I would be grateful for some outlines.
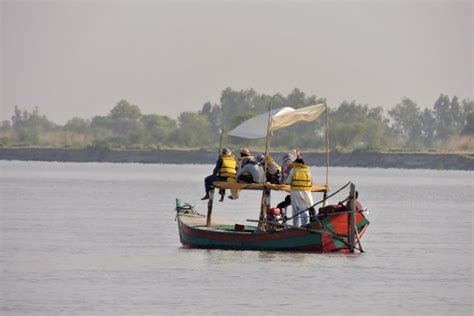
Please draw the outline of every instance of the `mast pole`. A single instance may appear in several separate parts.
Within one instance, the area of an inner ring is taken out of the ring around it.
[[[207,227],[211,227],[211,222],[213,206],[213,202],[215,189],[213,186],[209,193],[208,207],[206,225]],[[222,151],[222,143],[224,132],[224,127],[222,126],[219,144],[219,148],[217,154],[217,159],[220,159],[221,149]],[[219,192],[220,194],[220,190],[219,188]]]
[[[271,118],[272,104],[272,100],[270,103],[268,116],[267,129],[266,141],[265,152],[265,160],[264,167],[265,175],[268,167],[266,161],[270,150],[271,136]]]
[[[219,159],[222,148],[222,144],[225,127],[224,129],[224,119],[225,121],[224,114],[224,110],[222,107],[222,113],[221,111],[222,116],[221,121],[221,132],[219,144],[218,156],[218,160]]]
[[[350,252],[353,254],[356,241],[356,222],[355,218],[356,214],[356,190],[355,185],[351,182],[350,189],[350,198],[349,203],[350,209],[350,213],[348,213],[348,243],[350,246]]]
[[[264,186],[262,193],[261,203],[261,207],[259,219],[260,221],[258,226],[265,231],[265,223],[267,214],[267,210],[270,206],[270,194],[271,190]],[[271,139],[271,117],[272,105],[272,101],[270,101],[268,116],[266,141],[265,152],[264,173],[266,178],[267,167],[267,163],[266,163],[269,152]]]
[[[326,142],[326,181],[325,186],[326,184],[326,190],[324,193],[324,199],[323,206],[326,206],[327,204],[327,194],[329,182],[329,146],[328,121],[328,107],[326,102],[325,101],[326,123],[325,134]]]
[[[219,145],[218,153],[218,157],[219,159],[220,155],[222,148],[222,144],[224,131],[224,127],[222,125],[220,138]]]

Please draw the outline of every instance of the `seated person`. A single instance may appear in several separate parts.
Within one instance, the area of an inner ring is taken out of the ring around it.
[[[237,161],[238,169],[239,170],[242,168],[251,161],[256,159],[252,156],[251,151],[247,148],[242,148],[240,151],[240,156]]]
[[[271,209],[267,210],[267,221],[283,224],[283,218],[281,214],[281,210],[278,208],[269,208]]]
[[[252,155],[250,150],[247,148],[242,148],[240,151],[240,157],[238,157],[237,164],[237,173],[246,165],[251,161],[254,161],[255,159]],[[234,200],[238,199],[240,194],[240,190],[238,189],[231,189],[231,195],[229,195],[229,199]],[[248,177],[247,176],[247,180],[251,182],[254,181]]]
[[[266,161],[264,155],[258,154],[256,160],[251,160],[237,172],[237,179],[239,182],[252,183],[264,183],[266,179],[264,171],[262,164]]]
[[[266,180],[271,183],[278,184],[280,179],[280,173],[281,169],[279,165],[274,161],[272,157],[268,156],[266,160],[266,169],[267,167],[266,174]]]
[[[205,178],[205,189],[206,195],[200,200],[206,200],[210,198],[209,194],[210,190],[214,188],[212,183],[215,181],[226,181],[228,178],[235,179],[236,175],[237,164],[231,150],[227,148],[223,148],[220,156],[216,163],[213,174]],[[220,188],[219,192],[221,196],[219,201],[221,202],[224,200],[225,190]]]
[[[279,203],[278,203],[276,207],[279,208],[282,212],[282,214],[283,216],[285,222],[287,218],[287,210],[288,206],[291,206],[291,196],[289,195],[287,195],[283,201]]]

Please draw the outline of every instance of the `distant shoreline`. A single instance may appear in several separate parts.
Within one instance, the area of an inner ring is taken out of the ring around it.
[[[39,161],[78,162],[101,162],[124,163],[153,163],[176,164],[213,164],[216,159],[216,152],[193,150],[165,150],[143,151],[128,150],[118,151],[101,148],[73,149],[47,148],[0,148],[0,160]],[[474,170],[474,155],[427,153],[383,153],[371,151],[355,151],[351,153],[330,152],[330,165],[334,167],[388,168],[411,169],[461,170]],[[313,166],[326,166],[326,153],[309,153],[302,152],[306,163]],[[281,161],[284,153],[271,153],[277,162]]]

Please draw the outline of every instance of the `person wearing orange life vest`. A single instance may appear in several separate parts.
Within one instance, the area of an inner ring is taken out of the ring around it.
[[[214,168],[213,174],[205,178],[205,190],[206,194],[201,200],[209,199],[209,192],[213,187],[213,181],[225,181],[229,178],[236,179],[236,174],[237,164],[235,159],[230,149],[226,148],[223,148]],[[225,193],[225,189],[220,189],[219,192],[221,196],[220,201],[221,203],[224,199]]]
[[[314,204],[311,193],[312,182],[312,178],[309,166],[306,166],[303,159],[299,158],[292,163],[293,167],[286,179],[285,183],[290,184],[291,190],[290,196],[291,196],[292,213],[293,221],[293,226],[302,226],[308,224],[309,220],[309,214],[307,209]]]

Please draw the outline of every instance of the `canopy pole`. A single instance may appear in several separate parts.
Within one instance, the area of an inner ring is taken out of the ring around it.
[[[206,219],[206,227],[211,227],[212,210],[213,206],[214,192],[214,188],[210,190],[209,193],[208,207]]]
[[[222,148],[222,144],[224,132],[224,128],[222,125],[220,139],[219,143],[218,158],[220,157],[221,152]]]
[[[355,219],[356,213],[356,190],[355,185],[351,182],[350,189],[350,196],[351,198],[349,202],[350,209],[350,213],[348,213],[348,243],[351,247],[350,248],[350,252],[353,253],[356,242],[356,217]]]
[[[218,156],[216,157],[219,159],[221,153],[222,147],[223,138],[225,129],[224,119],[225,121],[224,112],[224,108],[222,108],[221,115],[221,132],[219,144]]]
[[[267,130],[266,140],[265,153],[265,160],[264,167],[265,175],[267,170],[267,165],[266,161],[269,153],[271,144],[271,118],[272,104],[272,100],[270,103],[268,115]]]
[[[327,192],[329,185],[329,144],[328,125],[329,127],[328,120],[328,108],[327,103],[325,103],[326,121],[325,135],[326,141],[326,186],[326,190],[323,197],[324,199],[323,206],[326,206],[327,204]]]
[[[270,190],[264,187],[262,192],[261,205],[259,220],[262,221],[258,226],[263,230],[265,230],[265,224],[263,223],[266,219],[267,215],[267,209],[270,205]],[[267,127],[266,143],[265,150],[264,173],[266,178],[267,166],[267,159],[269,152],[270,148],[271,136],[271,117],[272,105],[272,101],[270,101],[268,116]]]
[[[219,160],[220,158],[222,147],[223,138],[225,129],[224,122],[225,118],[224,117],[224,111],[222,107],[222,113],[221,111],[222,116],[221,121],[221,131],[219,143],[219,148],[217,154],[217,159]],[[220,193],[222,198],[225,194],[225,190],[219,190],[219,195]],[[211,213],[212,211],[212,204],[210,207]],[[208,225],[211,225],[210,224],[210,218],[209,221]],[[207,226],[209,227],[211,226]]]

